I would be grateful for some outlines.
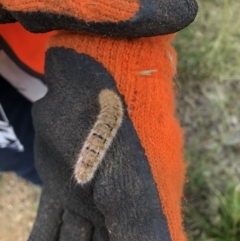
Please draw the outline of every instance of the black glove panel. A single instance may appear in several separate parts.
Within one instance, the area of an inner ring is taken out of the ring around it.
[[[73,175],[74,167],[82,147],[98,116],[100,109],[98,101],[98,96],[103,89],[108,89],[113,91],[120,97],[114,80],[104,67],[92,58],[84,54],[78,54],[73,49],[52,48],[47,51],[46,64],[46,79],[49,90],[46,96],[35,104],[33,110],[34,123],[36,131],[36,161],[37,169],[44,184],[43,195],[35,225],[29,240],[34,241],[109,241],[171,241],[166,219],[163,213],[157,189],[150,168],[148,161],[132,123],[126,112],[123,97],[124,116],[120,127],[91,181],[83,185],[77,183]],[[57,226],[58,228],[49,228]]]

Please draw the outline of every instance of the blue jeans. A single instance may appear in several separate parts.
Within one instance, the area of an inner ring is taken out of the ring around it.
[[[10,124],[13,128],[16,136],[24,148],[24,151],[19,151],[15,149],[10,147],[0,148],[0,172],[13,171],[19,176],[37,185],[43,185],[39,177],[35,168],[34,161],[34,153],[33,149],[34,141],[34,130],[32,122],[31,111],[32,103],[25,98],[2,77],[0,75],[0,102],[6,116]],[[0,118],[1,120],[5,118]],[[7,141],[10,140],[6,138]],[[4,140],[4,138],[1,139]]]

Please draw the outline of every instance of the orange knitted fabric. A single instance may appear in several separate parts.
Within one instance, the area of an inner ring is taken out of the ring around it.
[[[86,21],[105,22],[109,21],[114,22],[124,21],[132,18],[136,14],[140,7],[138,0],[114,0],[116,1],[108,0],[92,0],[70,1],[62,0],[58,1],[54,0],[10,0],[0,0],[0,4],[2,4],[7,10],[14,11],[20,11],[27,12],[40,11],[48,13],[52,13],[66,15],[78,18]]]
[[[186,239],[182,226],[181,209],[181,203],[182,191],[184,180],[185,167],[182,150],[183,144],[182,132],[178,122],[175,117],[174,96],[173,83],[172,78],[175,73],[176,54],[170,43],[174,36],[171,35],[131,40],[123,40],[66,32],[54,37],[50,39],[49,47],[60,47],[71,48],[80,53],[84,53],[89,55],[104,65],[107,70],[115,79],[119,92],[124,95],[130,117],[137,132],[149,161],[163,207],[163,211],[166,216],[171,236],[173,241],[185,241]]]
[[[18,23],[12,23],[8,24],[0,24],[0,35],[5,41],[9,46],[19,60],[34,71],[40,74],[44,74],[44,67],[45,53],[46,43],[51,35],[52,36],[55,32],[51,32],[43,34],[34,34],[29,32],[23,28],[23,26]]]

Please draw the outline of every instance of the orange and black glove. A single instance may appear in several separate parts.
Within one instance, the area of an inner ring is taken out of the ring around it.
[[[44,183],[38,214],[29,241],[109,241],[185,241],[186,237],[183,230],[181,214],[181,201],[185,167],[182,150],[183,146],[182,133],[174,112],[174,85],[172,79],[175,73],[176,55],[171,45],[173,35],[134,39],[119,39],[66,31],[52,37],[48,43],[45,66],[45,79],[49,90],[45,97],[34,104],[33,115],[36,132],[36,140],[35,144],[37,169]],[[54,16],[46,11],[30,12],[17,10],[9,13],[25,25],[29,16],[35,16],[37,27],[43,16],[54,21]],[[195,4],[184,1],[186,8]],[[101,26],[109,26],[101,23],[98,30],[103,34]],[[5,4],[5,10],[13,10]],[[113,29],[109,29],[109,35],[113,35]],[[88,31],[95,32],[89,27]],[[59,19],[64,16],[58,14]],[[81,25],[79,20],[76,25]]]
[[[105,36],[124,37],[139,37],[154,36],[171,33],[178,31],[189,25],[195,18],[197,10],[197,5],[195,0],[153,0],[149,1],[143,0],[79,0],[72,1],[62,0],[57,1],[53,0],[0,0],[0,23],[19,21],[28,30],[34,32],[45,32],[53,30],[85,31]]]
[[[49,91],[45,97],[35,104],[33,114],[36,131],[36,160],[39,173],[44,183],[43,194],[37,219],[30,240],[62,240],[73,240],[154,241],[186,241],[182,226],[181,211],[181,201],[185,167],[182,154],[182,133],[178,123],[174,116],[174,97],[172,77],[175,73],[176,54],[170,44],[173,35],[132,40],[122,40],[75,33],[63,33],[51,38],[46,56],[46,71],[45,75]]]

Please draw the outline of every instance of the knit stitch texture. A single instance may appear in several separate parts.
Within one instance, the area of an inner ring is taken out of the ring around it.
[[[26,12],[43,11],[41,12],[60,14],[75,17],[86,21],[105,22],[109,21],[114,22],[124,21],[130,19],[136,14],[139,9],[140,5],[138,0],[114,0],[116,1],[108,0],[83,0],[79,1],[75,0],[68,1],[64,0],[59,1],[51,0],[21,0],[19,3],[19,0],[0,0],[0,4],[2,4],[7,10],[12,11],[21,11]]]

